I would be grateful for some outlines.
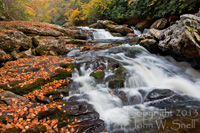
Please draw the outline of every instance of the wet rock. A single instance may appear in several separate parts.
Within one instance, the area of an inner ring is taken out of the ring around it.
[[[41,111],[38,115],[39,120],[40,119],[47,118],[47,117],[50,119],[57,119],[59,120],[58,124],[58,128],[60,128],[68,126],[68,124],[74,122],[75,120],[79,121],[79,126],[74,127],[76,132],[94,132],[92,131],[102,132],[104,129],[105,128],[104,123],[103,121],[99,119],[99,114],[93,109],[92,105],[89,104],[85,102],[64,102],[61,107],[61,109],[56,108],[52,108],[45,111]],[[68,112],[63,112],[64,110]]]
[[[0,97],[2,101],[3,100],[6,104],[10,105],[14,103],[15,100],[17,100],[24,103],[28,103],[29,101],[29,100],[21,96],[17,95],[12,92],[8,91],[4,91],[0,93]]]
[[[105,123],[101,120],[88,120],[90,121],[86,121],[79,123],[80,125],[76,130],[79,132],[92,133],[96,133],[101,132],[105,130]]]
[[[133,33],[129,33],[128,32],[127,37],[136,37],[137,35]]]
[[[125,79],[126,77],[126,73],[124,69],[125,68],[120,67],[115,70],[115,75],[109,77],[105,80],[108,80],[109,84],[108,82],[108,87],[112,89],[114,89],[123,88],[124,86]]]
[[[137,40],[135,43],[135,45],[140,44],[141,41],[143,40],[150,39],[154,39],[154,37],[152,35],[148,34],[142,34]]]
[[[119,33],[123,36],[125,36],[129,33],[132,33],[133,31],[133,30],[124,25],[122,26],[115,26],[114,31],[114,32]],[[108,28],[109,30],[109,25]]]
[[[105,72],[104,71],[99,69],[100,70],[97,70],[91,73],[90,76],[91,76],[98,80],[102,80],[104,77],[105,76]]]
[[[141,22],[137,23],[137,25],[135,27],[140,30],[144,30],[144,29],[149,27],[152,23],[152,20],[150,20],[146,19],[148,20],[144,20]]]
[[[152,102],[147,106],[152,106],[162,109],[170,110],[170,111],[178,109],[181,110],[193,110],[197,109],[200,110],[199,103],[200,105],[200,101],[199,100],[189,96],[185,95],[179,95],[177,94],[166,100],[165,99],[161,100],[158,102]],[[176,114],[177,116],[177,111]]]
[[[151,26],[151,28],[159,29],[163,29],[166,28],[166,27],[168,23],[168,19],[166,18],[162,18],[154,22]]]
[[[100,29],[104,29],[109,25],[116,25],[116,23],[112,21],[108,20],[98,20],[97,23],[95,23],[89,26],[89,27],[94,28]]]
[[[116,37],[120,37],[123,36],[119,33],[111,33],[111,34]]]
[[[169,89],[155,89],[150,92],[149,93],[146,98],[145,101],[150,101],[157,100],[172,96],[176,94],[175,92]]]
[[[142,101],[140,96],[138,95],[128,95],[130,94],[123,92],[125,91],[115,90],[114,91],[114,95],[115,95],[120,98],[123,103],[123,105],[131,105],[140,104]]]
[[[13,30],[1,29],[0,32],[1,33],[0,36],[0,49],[4,50],[7,53],[11,53],[13,51],[22,51],[27,50],[32,47],[32,40],[25,35],[24,33],[17,31]]]
[[[140,40],[140,45],[144,47],[148,50],[153,53],[157,53],[159,50],[158,46],[158,42],[154,39],[146,39],[141,41]]]
[[[122,25],[124,26],[118,25],[114,22],[109,20],[98,20],[97,23],[90,25],[91,28],[106,29],[110,31],[111,32],[115,33],[119,33],[123,36],[125,36],[129,33],[132,33],[133,31],[132,29],[127,27],[127,25]]]
[[[50,100],[46,97],[36,96],[36,101],[42,103],[46,104],[50,103]]]

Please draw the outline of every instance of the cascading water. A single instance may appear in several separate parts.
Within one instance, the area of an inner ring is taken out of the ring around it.
[[[132,27],[134,34],[139,35],[137,36],[142,36],[140,35],[145,34],[149,32],[149,29],[144,29],[143,32],[142,32],[134,27],[132,25],[131,29]]]
[[[125,40],[125,38],[123,37],[116,37],[114,36],[109,32],[104,29],[95,29],[87,27],[77,27],[83,30],[87,30],[92,33],[93,36],[93,40],[107,42],[116,41]]]
[[[187,95],[198,101],[200,92],[200,72],[192,68],[191,68],[189,64],[183,62],[179,63],[174,60],[170,57],[163,57],[155,55],[150,54],[147,50],[140,46],[132,46],[125,44],[120,46],[96,52],[93,51],[82,53],[77,58],[78,60],[82,60],[82,62],[86,62],[91,61],[91,63],[89,66],[85,63],[82,64],[79,70],[77,68],[74,72],[72,78],[74,83],[78,84],[77,90],[71,90],[70,95],[66,100],[75,95],[81,96],[82,95],[87,95],[87,98],[80,98],[79,100],[86,101],[94,106],[95,110],[100,114],[100,118],[106,123],[107,131],[112,132],[135,132],[139,130],[137,126],[145,121],[151,122],[153,123],[155,119],[164,119],[159,116],[139,115],[142,112],[161,112],[164,110],[153,106],[148,106],[153,103],[161,101],[159,100],[145,102],[145,98],[150,91],[157,89],[168,89],[172,90],[174,94],[178,94],[184,97]],[[126,73],[125,81],[123,86],[115,90],[111,89],[109,86],[109,80],[105,80],[115,72],[109,66],[109,61],[113,61],[116,62],[125,69]],[[100,82],[90,75],[97,69],[92,63],[98,59],[102,59],[98,62],[106,66],[104,79]],[[126,104],[123,100],[122,96],[115,94],[116,90],[125,96],[127,101]],[[100,38],[104,35],[95,35],[95,31],[101,31],[104,33],[106,32],[102,30],[94,30],[94,36]],[[108,34],[104,34],[108,38],[112,37]],[[187,106],[187,103],[184,104]]]

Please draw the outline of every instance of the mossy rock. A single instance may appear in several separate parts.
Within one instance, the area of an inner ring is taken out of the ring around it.
[[[73,38],[76,39],[87,40],[87,36],[85,35],[77,35]]]
[[[36,55],[40,55],[38,56],[43,55],[45,54],[44,49],[47,48],[43,45],[44,46],[38,46],[35,51]]]
[[[61,110],[57,108],[49,110],[39,113],[38,116],[39,121],[41,119],[47,118],[47,117],[51,120],[58,119],[58,128],[60,128],[64,127],[70,123],[70,122],[74,121],[75,117],[73,116],[68,112],[64,112]],[[69,120],[71,121],[68,121]]]
[[[69,72],[65,70],[59,69],[57,69],[55,74],[53,75],[55,76],[49,77],[51,78],[46,80],[42,78],[37,79],[34,83],[33,83],[29,85],[26,85],[22,87],[18,86],[13,86],[15,87],[10,88],[6,85],[4,84],[0,84],[0,88],[2,88],[2,89],[10,91],[16,94],[21,95],[27,94],[37,89],[41,89],[41,87],[50,82],[53,82],[54,80],[63,79],[67,79],[65,78],[70,77],[72,76],[72,72],[71,71]]]
[[[23,131],[21,129],[13,128],[9,129],[6,129],[8,130],[2,131],[0,129],[0,133],[21,133]]]
[[[53,80],[64,79],[68,77],[71,77],[72,75],[72,71],[69,71],[69,72],[65,70],[61,69],[58,69],[54,72],[58,73],[53,77],[52,78]]]
[[[45,133],[47,130],[45,125],[41,125],[41,124],[36,127],[37,128],[27,130],[26,133]]]
[[[140,39],[136,39],[138,40],[133,44],[136,45],[140,44],[141,40]]]
[[[94,71],[93,74],[92,72],[90,76],[94,77],[96,79],[100,80],[104,78],[105,74],[106,73],[102,70],[96,70],[98,71]]]
[[[74,63],[62,63],[59,65],[63,68],[67,68],[73,70],[74,70],[75,67],[76,69],[76,64]]]
[[[10,88],[4,85],[0,85],[0,88],[4,88],[2,89],[7,90],[19,95],[21,95],[28,94],[28,93],[33,91],[37,89],[40,89],[41,87],[42,86],[48,82],[44,79],[37,79],[35,82],[29,85],[26,85],[22,87],[18,86],[17,86]]]
[[[123,36],[119,33],[110,33],[114,36],[120,37]]]
[[[108,87],[112,89],[116,89],[124,87],[125,77],[126,79],[126,73],[124,68],[122,67],[120,67],[115,70],[115,75],[111,76],[110,76],[108,80],[109,80]]]

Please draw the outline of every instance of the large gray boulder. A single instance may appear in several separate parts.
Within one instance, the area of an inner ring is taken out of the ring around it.
[[[178,55],[184,58],[190,59],[199,58],[200,58],[200,17],[190,14],[185,14],[180,17],[180,21],[177,21],[176,24],[175,24],[164,30],[163,31],[160,36],[159,44],[158,45],[163,51],[167,51],[176,55]]]
[[[2,49],[7,53],[11,53],[13,51],[20,51],[27,50],[32,47],[32,42],[31,38],[28,37],[23,33],[19,31],[3,29],[1,29],[0,32],[0,49]]]
[[[16,100],[20,102],[27,103],[29,102],[29,100],[22,96],[17,95],[12,92],[8,91],[2,91],[4,92],[0,92],[0,97],[1,99],[0,100],[4,101],[5,103],[9,105],[13,104]]]
[[[50,37],[46,36],[48,37],[43,37],[37,36],[33,38],[34,45],[36,46],[36,50],[35,51],[37,55],[46,55],[44,54],[51,55],[62,55],[67,53],[67,51],[65,47],[66,41],[65,43],[65,39],[61,38]]]

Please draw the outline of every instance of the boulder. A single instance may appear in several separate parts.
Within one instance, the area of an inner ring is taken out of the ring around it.
[[[152,23],[152,20],[147,19],[145,20],[144,20],[138,23],[137,24],[135,27],[140,30],[144,30],[144,29],[149,27]]]
[[[133,33],[128,33],[127,36],[130,37],[134,37],[139,36]]]
[[[155,89],[150,92],[149,93],[146,97],[145,101],[150,101],[157,100],[165,98],[172,96],[176,94],[175,92],[169,89]]]
[[[163,31],[162,32],[160,36],[159,46],[163,51],[172,53],[175,55],[177,55],[183,58],[190,59],[200,58],[200,43],[199,39],[200,27],[200,17],[190,14],[186,14],[179,17],[182,19],[179,21],[177,21],[177,23],[171,26]]]
[[[124,26],[118,25],[114,22],[109,20],[98,20],[97,23],[90,25],[91,28],[106,29],[110,31],[111,32],[115,33],[119,33],[124,36],[125,36],[129,33],[132,33],[133,31],[132,29],[127,27],[127,25],[122,25]]]
[[[97,23],[95,23],[89,26],[90,27],[92,28],[103,29],[109,26],[110,25],[116,25],[116,23],[112,21],[108,20],[98,20]]]
[[[26,34],[32,34],[44,36],[53,36],[58,37],[56,36],[61,36],[64,34],[60,32],[55,30],[49,29],[42,29],[36,28],[25,26],[20,26],[16,28],[18,29],[17,30],[21,31]]]
[[[159,29],[163,29],[166,28],[166,27],[168,23],[168,19],[166,18],[162,18],[154,22],[151,26],[151,28]]]
[[[46,97],[36,96],[36,100],[37,102],[46,104],[50,103],[50,100]]]
[[[149,30],[149,34],[153,36],[155,39],[159,39],[162,31],[160,30],[158,30],[153,28]]]
[[[4,62],[7,61],[9,56],[1,49],[0,50],[0,62]]]
[[[21,53],[21,57],[28,57],[32,56],[32,49],[31,48],[28,50],[24,51]]]
[[[3,100],[6,104],[11,105],[12,104],[17,100],[24,103],[28,103],[29,101],[29,100],[22,96],[17,95],[12,92],[8,91],[4,91],[0,93],[0,97],[2,101]]]
[[[17,59],[21,57],[20,56],[16,51],[12,51],[14,52],[11,52],[11,55],[13,59]]]
[[[119,33],[124,36],[125,36],[129,33],[132,33],[134,31],[132,29],[127,27],[128,26],[122,25],[124,26],[117,26],[114,28],[114,32]]]
[[[177,16],[171,16],[168,18],[169,24],[170,22],[170,26],[176,23],[176,21],[180,18]]]
[[[18,51],[16,52],[27,50],[32,47],[32,40],[25,35],[25,34],[19,31],[13,30],[1,29],[0,32],[0,49],[2,49],[7,53],[11,53],[13,51]]]
[[[199,12],[195,14],[196,16],[200,17],[200,9],[199,7]]]
[[[68,21],[69,22],[66,22],[65,24],[61,25],[66,28],[73,26],[73,23]]]
[[[148,50],[153,53],[157,53],[158,51],[158,42],[154,39],[145,39],[146,40],[142,40],[140,43],[140,45],[144,47]]]
[[[43,37],[37,36],[33,38],[34,41],[34,45],[37,46],[35,51],[36,53],[36,55],[46,55],[44,54],[51,55],[63,55],[67,53],[67,51],[65,47],[66,41],[65,43],[65,39],[61,38],[49,37]]]

